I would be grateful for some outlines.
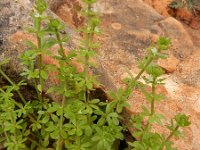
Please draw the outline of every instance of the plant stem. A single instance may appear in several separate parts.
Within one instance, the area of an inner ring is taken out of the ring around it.
[[[3,69],[0,69],[0,73],[11,85],[16,87],[17,85],[1,70]],[[17,93],[24,104],[26,104],[26,100],[25,99],[19,90],[16,90]]]
[[[127,100],[130,96],[132,92],[132,90],[136,89],[135,88],[136,83],[139,78],[140,80],[141,75],[145,72],[146,68],[150,65],[153,60],[153,57],[149,57],[145,65],[142,69],[133,80],[128,86],[125,90],[125,91],[127,98]]]
[[[151,113],[149,117],[153,116],[155,112],[154,106],[155,104],[155,97],[156,85],[155,81],[156,83],[156,77],[153,77],[152,88],[152,92],[151,90],[152,95],[151,104]],[[149,121],[148,119],[147,124],[144,128],[143,134],[141,136],[141,141],[144,135],[147,131],[147,130],[150,126],[151,125]]]
[[[55,32],[58,43],[60,48],[59,53],[61,56],[63,60],[64,60],[66,56],[64,50],[60,36],[59,31],[58,33],[58,29],[55,29]],[[60,132],[61,132],[63,128],[64,116],[63,117],[64,113],[64,108],[66,100],[66,96],[63,94],[61,106],[62,107],[62,111],[59,122],[59,128]],[[61,135],[59,133],[59,136],[57,142],[56,150],[62,150],[63,148],[63,143]],[[63,82],[64,86],[64,91],[65,91],[64,93],[67,91],[66,86],[67,85],[66,80]],[[60,67],[63,68],[61,67],[66,67],[65,64],[63,64],[62,62]]]
[[[172,138],[176,130],[177,131],[179,127],[178,125],[173,129],[175,130],[172,130],[168,137],[166,139],[162,144],[160,150],[164,150],[163,149],[166,143],[167,142]]]
[[[66,58],[64,50],[60,36],[59,31],[58,33],[58,29],[55,29],[55,32],[58,43],[60,48],[59,53],[63,58],[64,60],[65,56]]]
[[[85,85],[86,83],[87,85],[89,73],[89,58],[88,53],[86,53],[85,58],[84,66],[85,80]],[[91,49],[90,45],[91,41],[91,34],[89,31],[86,35],[85,46],[86,51],[89,52]],[[85,94],[84,98],[85,96],[85,101],[88,101],[90,92],[86,85],[85,86]],[[91,18],[91,15],[89,14],[87,14],[87,27],[89,27],[89,22]],[[87,10],[88,13],[91,12],[91,5],[88,5]]]
[[[39,83],[41,86],[40,96],[38,97],[42,103],[43,100],[43,96],[42,93],[44,89],[44,81],[41,75],[41,72],[43,68],[43,67],[42,51],[41,51],[42,49],[41,44],[42,40],[39,34],[40,34],[41,30],[41,19],[40,17],[38,21],[37,34],[36,32],[37,39],[38,49],[40,52],[39,56],[38,57],[38,62],[39,76]]]
[[[60,118],[59,124],[59,128],[60,132],[61,132],[63,128],[64,116],[63,117],[64,113],[64,109],[66,98],[65,94],[64,96],[63,94],[62,103],[62,107],[61,105],[62,109],[62,112]],[[61,135],[59,133],[59,136],[57,142],[56,150],[62,150],[63,144]],[[65,92],[66,90],[66,84],[65,82],[64,86]]]
[[[135,80],[135,82],[139,79],[146,69],[150,64],[153,60],[153,57],[149,57],[149,60],[148,58],[147,62],[143,68],[137,75],[134,80]]]

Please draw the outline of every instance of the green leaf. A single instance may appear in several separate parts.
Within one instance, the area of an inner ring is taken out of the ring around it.
[[[93,89],[93,83],[89,81],[85,83],[87,84],[86,85],[87,89]]]
[[[47,4],[45,0],[36,0],[35,4],[35,8],[41,15],[47,8]]]
[[[49,120],[49,116],[47,114],[42,120],[41,122],[44,124],[48,122]]]
[[[165,73],[163,69],[160,67],[154,64],[151,64],[153,65],[149,65],[146,69],[146,72],[154,77],[158,77],[164,74]]]
[[[176,115],[175,118],[176,121],[178,126],[183,127],[189,126],[191,124],[189,120],[189,116],[184,115],[186,114],[180,114],[180,113]]]
[[[41,47],[43,48],[41,49],[48,49],[52,47],[53,46],[58,43],[56,39],[52,38],[49,38],[43,42]],[[50,54],[50,51],[48,51],[49,53],[46,53],[49,55]]]
[[[37,49],[37,46],[31,41],[27,41],[29,40],[25,41],[25,43],[28,47],[32,49],[32,50]]]
[[[42,87],[40,83],[38,86],[37,84],[37,88],[41,93],[42,91]]]
[[[29,128],[28,131],[27,129],[24,133],[24,136],[28,136],[31,132]]]
[[[100,126],[101,126],[105,124],[106,123],[106,119],[103,117],[101,117],[98,121],[97,123],[99,127]]]
[[[74,135],[76,133],[76,129],[72,129],[67,133],[70,135]]]
[[[86,126],[88,127],[85,127],[85,133],[87,136],[91,136],[93,131],[91,127],[90,126]]]
[[[44,130],[47,131],[51,132],[55,130],[56,130],[56,126],[54,125],[50,125]]]
[[[51,93],[55,91],[55,88],[54,87],[50,87],[47,91],[46,94],[47,94]]]
[[[152,123],[157,123],[161,125],[162,125],[162,121],[161,120],[165,117],[161,114],[153,114],[155,115],[151,115],[149,118],[149,122]]]
[[[41,77],[46,80],[48,79],[48,73],[46,71],[42,70],[40,72]]]
[[[49,135],[54,139],[58,139],[59,135],[59,131],[60,130],[56,129]]]
[[[51,117],[52,119],[55,123],[58,122],[59,119],[58,116],[57,116],[53,114],[51,114]]]
[[[83,2],[84,2],[88,5],[90,5],[96,3],[97,0],[83,0]]]
[[[97,150],[104,150],[104,140],[102,138],[102,140],[98,142],[97,146]]]
[[[171,44],[171,40],[167,38],[163,37],[160,37],[157,42],[158,48],[160,50],[165,50],[169,49],[169,48]]]
[[[50,113],[57,111],[60,107],[61,106],[57,103],[53,102],[52,104],[54,104],[52,106],[48,108],[47,112],[51,112]]]
[[[62,130],[61,131],[60,133],[63,139],[67,139],[68,135],[67,135],[66,131]]]
[[[81,128],[77,128],[76,133],[77,136],[81,136],[83,133],[82,129]]]
[[[94,99],[90,101],[90,103],[95,104],[99,103],[101,101],[98,99]]]
[[[134,148],[136,148],[133,150],[146,150],[145,146],[140,142],[138,141],[136,141],[132,143],[129,142],[129,145]]]

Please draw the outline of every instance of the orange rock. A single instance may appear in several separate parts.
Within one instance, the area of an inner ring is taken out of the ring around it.
[[[171,55],[166,59],[159,59],[158,61],[158,65],[165,69],[167,73],[172,73],[177,70],[177,67],[180,61],[175,57],[172,55]]]

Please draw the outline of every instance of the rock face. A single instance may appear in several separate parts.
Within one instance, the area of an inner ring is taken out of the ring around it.
[[[190,34],[193,30],[187,29],[177,20],[167,15],[163,16],[163,13],[160,14],[141,0],[99,0],[94,9],[99,11],[101,15],[103,34],[97,38],[102,45],[98,52],[98,59],[101,64],[101,68],[95,72],[102,75],[100,80],[105,86],[107,90],[111,88],[114,90],[122,85],[122,79],[127,69],[136,74],[139,71],[137,67],[137,61],[144,56],[146,48],[160,36],[165,36],[171,38],[173,45],[168,53],[170,57],[166,60],[160,62],[160,66],[167,70],[166,80],[166,84],[157,90],[167,95],[167,99],[156,106],[157,110],[168,118],[172,118],[177,112],[185,113],[191,116],[191,126],[185,129],[186,134],[186,138],[177,141],[176,144],[180,150],[198,150],[200,146],[200,131],[198,128],[200,125],[200,81],[198,75],[200,72],[200,62],[198,59],[200,56],[198,44]],[[15,61],[10,64],[11,67],[17,64],[17,56],[20,52],[21,47],[20,38],[16,35],[24,26],[28,26],[31,22],[30,18],[27,15],[31,7],[31,1],[27,0],[16,1],[8,0],[0,0],[0,31],[0,54],[1,52],[0,60],[8,56],[14,58]],[[74,1],[68,0],[49,0],[50,8],[62,19],[69,24],[69,28],[65,31],[70,34],[72,38],[71,44],[67,46],[70,50],[77,45],[76,40],[79,36],[72,30],[82,25],[83,19],[79,12],[81,9],[81,4],[79,0]],[[140,92],[135,91],[135,94],[128,100],[131,106],[130,111],[134,113],[140,110],[141,103],[145,104],[146,102]],[[15,40],[11,40],[13,36],[15,36]],[[50,10],[50,15],[54,15]]]

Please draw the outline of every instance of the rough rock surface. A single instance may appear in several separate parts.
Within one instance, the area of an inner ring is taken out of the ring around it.
[[[169,52],[171,60],[164,61],[161,66],[167,70],[173,68],[166,76],[166,84],[158,88],[158,90],[166,95],[167,99],[155,106],[158,112],[162,113],[169,119],[179,112],[189,114],[192,123],[191,126],[185,129],[186,135],[185,139],[178,140],[176,144],[180,150],[198,150],[200,146],[200,130],[198,129],[200,125],[200,81],[198,75],[200,72],[200,62],[198,59],[200,56],[198,45],[199,43],[193,40],[195,39],[199,39],[198,35],[192,34],[193,30],[187,28],[175,19],[166,15],[160,14],[150,6],[145,3],[141,0],[99,0],[94,9],[98,10],[101,13],[103,33],[98,39],[102,44],[102,46],[98,51],[102,68],[99,70],[106,70],[100,73],[105,75],[101,77],[104,82],[107,89],[111,88],[114,89],[119,87],[123,84],[121,81],[127,69],[136,74],[139,71],[136,64],[137,60],[143,57],[145,53],[145,49],[160,36],[166,36],[172,39],[173,45]],[[30,9],[30,4],[26,4],[29,0],[21,0],[21,5],[17,1],[3,0],[0,4],[0,16],[1,24],[0,25],[0,46],[1,60],[10,53],[14,56],[18,54],[19,47],[17,43],[15,43],[11,46],[9,39],[10,36],[18,31],[31,22],[26,15]],[[70,27],[75,28],[81,24],[83,18],[78,13],[82,4],[78,1],[62,0],[52,1],[54,0],[49,0],[50,8],[65,21],[70,24]],[[141,103],[145,104],[146,102],[140,92],[135,91],[134,95],[128,100],[131,106],[130,111],[134,113],[140,110]],[[71,28],[67,32],[76,37],[76,35]],[[25,17],[25,21],[23,23],[23,17]],[[3,13],[7,15],[2,16]],[[163,129],[157,129],[161,131]]]

